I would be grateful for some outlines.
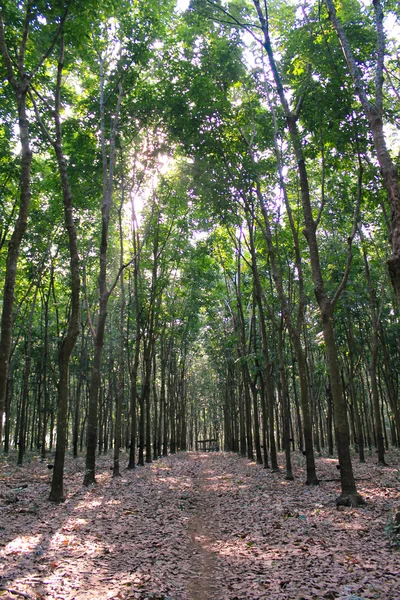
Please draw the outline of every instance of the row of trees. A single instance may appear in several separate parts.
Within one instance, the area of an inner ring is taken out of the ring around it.
[[[86,452],[85,485],[95,482],[96,454],[114,448],[113,475],[119,475],[120,446],[129,448],[129,468],[178,449],[196,448],[196,440],[208,438],[277,470],[277,450],[285,450],[287,478],[292,478],[291,451],[299,448],[305,455],[308,485],[318,485],[314,452],[338,450],[342,490],[340,503],[363,503],[355,485],[350,450],[352,442],[363,461],[366,447],[377,447],[379,464],[384,465],[387,446],[400,444],[397,320],[400,287],[398,226],[399,192],[396,158],[399,67],[396,40],[387,35],[389,25],[395,31],[399,7],[374,0],[372,8],[354,2],[298,4],[193,0],[184,12],[172,2],[135,3],[127,1],[49,3],[29,0],[19,4],[5,1],[0,7],[1,97],[0,121],[2,210],[0,267],[4,281],[0,351],[0,434],[6,451],[17,445],[21,464],[26,447],[56,450],[51,500],[64,499],[63,473],[66,447]]]

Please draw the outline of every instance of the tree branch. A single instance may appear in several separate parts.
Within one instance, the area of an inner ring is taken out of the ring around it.
[[[358,220],[362,195],[362,181],[363,169],[360,154],[358,154],[358,160],[359,164],[358,175],[357,198],[353,219],[353,225],[351,233],[348,239],[348,251],[346,267],[343,277],[336,291],[332,300],[332,306],[335,306],[343,291],[349,277],[352,260],[352,244],[358,228]]]
[[[384,79],[383,75],[385,51],[385,35],[383,27],[383,13],[380,0],[373,0],[375,16],[375,21],[377,33],[377,60],[375,82],[375,102],[377,110],[381,113],[383,108],[383,83]]]
[[[55,142],[55,141],[52,137],[49,131],[43,121],[40,115],[37,104],[31,92],[29,92],[29,96],[33,105],[36,118],[37,121],[42,131],[49,142],[54,148]]]
[[[389,81],[391,87],[398,101],[400,102],[400,95],[392,80],[392,77],[387,68],[385,66],[383,67]],[[397,79],[398,79],[395,75],[393,76]]]
[[[233,25],[241,28],[248,32],[253,38],[256,41],[263,46],[262,40],[255,35],[251,28],[253,27],[255,28],[262,29],[258,25],[254,24],[245,24],[241,22],[233,15],[222,6],[215,4],[213,0],[206,0],[209,5],[217,9],[230,19],[232,20],[229,24]]]
[[[8,50],[5,40],[4,31],[3,13],[0,9],[0,51],[3,57],[7,72],[7,78],[10,84],[15,91],[19,90],[20,85],[17,80],[15,76],[14,70]]]
[[[150,229],[151,223],[151,219],[149,219],[142,241],[139,246],[137,251],[131,259],[126,263],[120,266],[114,281],[107,293],[109,298],[116,286],[121,275],[124,270],[134,263],[135,260],[140,257],[144,244],[148,236]]]
[[[60,34],[62,30],[68,14],[69,8],[70,0],[69,0],[66,7],[56,31],[52,41],[46,52],[44,53],[42,57],[36,65],[32,72],[30,74],[30,79],[32,79],[52,52],[54,48]]]
[[[369,115],[371,110],[371,106],[367,96],[361,73],[357,65],[348,40],[340,20],[337,15],[333,0],[325,0],[328,11],[329,18],[338,36],[350,73],[354,83],[357,94],[358,95],[366,115]]]
[[[96,339],[96,332],[94,327],[93,324],[90,312],[87,292],[87,288],[86,265],[86,260],[82,263],[83,265],[83,282],[84,300],[85,298],[87,317],[89,326],[92,336],[94,342]],[[89,253],[90,247],[89,245],[88,253]]]
[[[23,33],[19,50],[17,60],[19,74],[22,80],[25,74],[24,67],[24,62],[26,50],[27,41],[29,32],[30,21],[31,15],[31,4],[32,4],[31,0],[27,1],[24,23]]]

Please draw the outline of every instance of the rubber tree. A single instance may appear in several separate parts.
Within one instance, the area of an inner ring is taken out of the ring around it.
[[[95,472],[98,418],[98,400],[101,378],[101,363],[107,315],[107,307],[110,296],[118,280],[117,278],[110,288],[107,281],[108,268],[108,237],[113,194],[114,175],[116,156],[116,148],[115,144],[123,93],[122,80],[118,84],[118,92],[107,145],[106,139],[107,135],[105,121],[105,84],[105,57],[101,53],[99,57],[100,75],[100,93],[99,97],[100,109],[100,127],[101,149],[103,169],[103,187],[101,213],[101,232],[99,258],[99,297],[98,312],[96,328],[92,327],[92,332],[94,344],[94,353],[90,379],[88,416],[87,443],[84,482],[86,486],[95,483]]]
[[[386,466],[383,428],[380,407],[377,377],[377,368],[379,345],[379,330],[380,312],[377,308],[376,303],[376,291],[372,280],[370,264],[367,253],[365,236],[360,228],[360,236],[363,244],[362,251],[364,261],[365,275],[367,280],[371,321],[372,330],[371,335],[371,356],[368,368],[370,377],[372,402],[374,417],[375,432],[378,455],[378,464],[382,466]]]
[[[69,366],[71,357],[79,332],[80,298],[80,263],[78,250],[77,233],[74,221],[73,210],[73,198],[68,174],[67,161],[63,146],[63,140],[61,114],[62,102],[62,89],[65,49],[64,37],[61,34],[54,101],[53,115],[54,135],[52,135],[41,117],[39,109],[32,94],[31,96],[35,109],[36,117],[45,136],[53,148],[56,156],[61,185],[64,211],[64,223],[68,238],[68,243],[70,262],[71,288],[71,307],[68,318],[67,331],[59,347],[58,360],[59,373],[58,388],[57,419],[57,433],[56,450],[51,489],[49,499],[54,502],[61,502],[65,500],[64,487],[64,470],[67,429],[69,389]],[[49,103],[44,100],[47,109],[51,108]]]
[[[5,405],[9,367],[9,360],[12,341],[13,317],[17,271],[21,243],[27,228],[28,217],[31,198],[31,177],[32,155],[27,107],[27,99],[30,83],[53,50],[64,24],[67,14],[65,10],[55,29],[52,39],[45,51],[41,47],[40,54],[36,46],[33,56],[39,56],[34,64],[26,65],[28,42],[32,21],[39,30],[43,27],[40,23],[38,14],[33,14],[32,8],[33,4],[30,0],[26,1],[18,6],[22,27],[19,40],[7,40],[7,32],[8,12],[12,9],[4,1],[0,9],[0,53],[6,72],[6,77],[12,92],[18,116],[19,139],[21,148],[20,153],[19,197],[18,212],[13,231],[8,242],[5,278],[4,282],[0,340],[0,445],[2,441],[2,428]],[[11,48],[17,46],[16,61],[13,60]],[[31,57],[31,47],[28,54]]]
[[[349,240],[349,247],[348,263],[342,281],[336,291],[335,295],[331,298],[327,293],[320,260],[318,242],[316,233],[317,229],[312,210],[309,181],[303,147],[302,138],[298,125],[299,114],[296,110],[292,112],[285,94],[282,80],[277,65],[272,47],[269,29],[268,7],[265,2],[263,11],[259,0],[253,0],[263,35],[262,43],[267,55],[276,89],[284,114],[297,165],[304,222],[304,234],[308,244],[314,290],[320,313],[326,352],[334,410],[335,430],[341,481],[341,496],[336,500],[338,504],[352,505],[356,506],[365,502],[361,495],[357,491],[350,454],[350,443],[347,410],[341,382],[338,352],[336,344],[334,328],[334,308],[344,288],[349,274],[351,261],[351,245],[355,232],[355,225]]]
[[[337,13],[333,0],[325,0],[329,18],[338,36],[354,86],[355,91],[360,101],[364,113],[367,118],[383,180],[383,183],[387,193],[391,211],[391,230],[390,234],[392,250],[392,254],[387,262],[392,283],[396,296],[398,306],[400,307],[400,191],[398,171],[398,167],[392,158],[387,146],[384,128],[385,124],[384,119],[383,93],[384,75],[385,45],[384,16],[381,0],[373,0],[374,16],[377,37],[376,44],[376,54],[374,88],[373,94],[369,94],[367,85],[364,80],[364,76],[355,59],[351,45],[342,23]]]

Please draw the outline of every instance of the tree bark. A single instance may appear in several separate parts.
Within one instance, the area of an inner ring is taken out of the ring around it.
[[[103,166],[103,181],[102,216],[100,251],[99,290],[99,311],[97,325],[94,334],[94,355],[90,381],[87,432],[87,448],[84,481],[85,486],[95,483],[95,464],[98,418],[98,400],[101,376],[101,362],[107,314],[107,306],[111,291],[107,289],[107,265],[108,233],[112,200],[115,160],[115,141],[123,92],[121,80],[118,86],[118,97],[112,122],[109,142],[110,146],[108,155],[105,140],[105,108],[104,87],[105,83],[104,68],[104,60],[100,56],[100,117],[101,125],[100,129]]]
[[[372,333],[371,331],[372,340],[371,357],[368,369],[371,383],[371,393],[374,418],[376,442],[378,451],[378,464],[386,467],[383,430],[380,409],[379,397],[377,381],[377,365],[379,345],[379,321],[376,309],[375,300],[375,293],[372,282],[367,254],[363,247],[363,255],[365,271],[368,287],[370,310],[372,326]]]
[[[56,451],[51,490],[49,500],[56,502],[61,502],[65,500],[63,484],[67,427],[69,387],[69,368],[70,358],[79,333],[80,295],[80,286],[79,257],[77,243],[77,235],[73,215],[73,208],[72,193],[70,188],[66,162],[62,145],[62,131],[60,115],[61,105],[61,88],[64,57],[64,40],[62,36],[60,47],[60,56],[58,64],[57,84],[56,89],[54,119],[56,131],[56,139],[53,145],[55,150],[61,182],[64,208],[64,221],[68,236],[68,240],[70,259],[71,287],[71,308],[68,325],[67,332],[62,342],[59,352],[59,368]]]
[[[29,393],[30,388],[29,381],[31,368],[32,348],[32,330],[34,313],[36,305],[36,300],[40,282],[40,278],[36,285],[29,316],[25,355],[25,363],[20,413],[18,441],[18,455],[17,464],[22,465],[25,452],[26,440],[26,434],[27,412]]]
[[[316,225],[313,218],[307,171],[303,152],[301,139],[297,124],[297,117],[290,109],[286,99],[281,79],[275,61],[269,36],[268,17],[262,11],[259,0],[253,0],[264,36],[263,45],[266,51],[279,98],[284,112],[297,163],[303,212],[305,225],[304,233],[309,248],[312,276],[316,298],[319,306],[326,349],[327,362],[330,376],[333,402],[335,411],[335,428],[341,478],[341,494],[337,501],[340,504],[358,505],[364,502],[363,498],[358,494],[353,473],[350,453],[348,423],[345,400],[341,386],[338,355],[334,333],[333,319],[334,305],[326,293],[321,268],[316,231]]]
[[[123,257],[124,251],[122,221],[122,212],[124,200],[124,193],[122,193],[122,198],[118,213],[120,252],[120,291],[121,295],[120,308],[119,331],[120,335],[119,346],[119,363],[117,389],[115,396],[115,423],[114,446],[113,477],[120,477],[120,454],[121,442],[122,406],[124,394],[124,375],[125,353],[124,341],[125,339],[124,333],[125,325],[125,292],[123,266]]]
[[[290,434],[289,399],[285,369],[285,364],[283,350],[283,322],[281,322],[278,333],[278,346],[279,368],[282,396],[283,427],[283,437],[286,468],[286,480],[294,480],[291,461],[290,440],[289,442]]]
[[[20,195],[18,216],[8,245],[3,293],[3,299],[1,321],[0,354],[0,446],[2,442],[2,431],[9,367],[9,360],[12,342],[13,316],[15,296],[15,289],[18,261],[21,243],[27,228],[27,223],[31,197],[31,175],[32,153],[30,146],[29,128],[26,107],[26,99],[28,88],[28,78],[25,73],[21,83],[14,86],[18,110],[19,133],[21,146],[21,170],[19,182]],[[5,47],[2,21],[0,17],[0,48],[4,56]]]
[[[390,156],[387,148],[384,130],[383,109],[383,73],[385,49],[385,36],[383,26],[383,12],[380,0],[373,0],[377,38],[377,43],[375,83],[375,96],[372,102],[368,99],[367,91],[359,68],[354,58],[350,44],[341,22],[337,15],[333,0],[324,0],[328,10],[329,18],[338,36],[356,92],[360,100],[364,113],[367,118],[383,180],[383,183],[387,193],[391,212],[391,238],[392,254],[387,263],[398,306],[400,307],[400,186],[397,166]]]

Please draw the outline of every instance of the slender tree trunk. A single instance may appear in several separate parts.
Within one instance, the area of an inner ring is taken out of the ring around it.
[[[338,353],[335,340],[333,322],[334,306],[346,282],[346,277],[343,278],[341,286],[337,290],[333,302],[327,295],[322,275],[316,231],[316,224],[313,216],[307,171],[302,146],[301,139],[297,125],[297,115],[290,110],[284,91],[282,83],[275,61],[270,40],[268,22],[268,15],[264,15],[259,0],[253,0],[260,22],[264,37],[263,45],[267,53],[279,98],[285,115],[290,136],[296,157],[300,186],[302,204],[305,226],[304,233],[309,247],[311,268],[315,294],[319,306],[331,385],[334,408],[335,428],[341,479],[341,496],[337,499],[338,504],[357,505],[364,503],[363,499],[357,492],[351,461],[350,452],[348,421],[344,396],[341,386]],[[345,271],[348,276],[349,268]]]
[[[383,372],[383,378],[385,382],[387,391],[387,398],[393,415],[393,419],[396,427],[397,435],[398,439],[400,439],[400,412],[398,404],[398,395],[396,391],[394,383],[395,379],[391,358],[389,355],[382,323],[379,323],[381,344],[380,348],[381,348],[383,356],[381,375]],[[384,420],[382,417],[382,424],[384,431]],[[379,384],[382,378],[378,377]],[[381,410],[383,410],[383,402],[381,405]],[[384,398],[382,391],[380,396]]]
[[[161,348],[160,367],[161,371],[160,394],[160,403],[163,407],[163,434],[162,455],[167,457],[168,453],[168,409],[166,401],[166,375],[167,359],[166,355],[165,338],[163,334],[161,341]],[[197,432],[195,435],[197,436]]]
[[[275,151],[278,161],[280,180],[290,220],[296,252],[296,264],[299,277],[300,297],[297,316],[297,323],[295,327],[283,286],[282,273],[278,266],[275,249],[273,243],[273,236],[268,212],[262,197],[261,186],[258,178],[256,182],[256,193],[262,213],[265,227],[263,231],[266,240],[271,263],[273,280],[278,294],[282,312],[288,327],[289,332],[292,338],[297,360],[299,373],[301,406],[302,409],[306,455],[307,477],[306,481],[307,485],[318,485],[318,479],[316,473],[312,431],[312,422],[310,410],[310,397],[308,389],[307,367],[305,354],[302,345],[300,334],[301,328],[304,321],[304,298],[303,279],[299,245],[296,230],[293,221],[289,202],[287,197],[285,184],[276,141],[275,142]],[[251,228],[249,224],[250,241],[252,256],[256,254]],[[259,290],[258,294],[261,296],[261,285],[257,274]],[[253,273],[255,268],[255,258],[253,258]]]
[[[151,432],[152,434],[151,419],[151,386],[150,384],[152,368],[152,347],[149,340],[148,342],[149,348],[145,347],[144,352],[145,357],[144,364],[144,376],[145,380],[142,388],[144,397],[141,404],[145,412],[145,437],[146,459],[146,463],[152,463],[152,439]]]
[[[172,366],[171,355],[169,361],[168,386],[168,401],[170,413],[169,425],[170,433],[170,453],[175,455],[176,451],[176,418],[175,395],[175,382],[172,382]]]
[[[383,429],[380,411],[378,387],[377,382],[377,366],[379,343],[379,322],[375,302],[375,294],[371,278],[368,259],[364,248],[363,253],[365,272],[368,285],[369,298],[372,327],[372,342],[371,357],[369,365],[369,372],[371,384],[371,391],[375,428],[376,441],[378,452],[378,464],[386,467]]]
[[[28,78],[25,74],[22,83],[15,88],[18,110],[19,133],[21,146],[21,170],[19,184],[20,195],[18,216],[8,246],[4,284],[1,321],[0,352],[0,444],[2,444],[2,431],[9,366],[9,362],[12,340],[13,317],[17,268],[21,242],[26,231],[31,195],[31,174],[32,154],[30,146],[29,129],[26,108],[26,98],[28,87]],[[0,47],[3,54],[5,49],[2,22],[0,18]]]
[[[269,430],[270,453],[271,459],[271,468],[273,472],[279,472],[279,467],[277,459],[277,453],[275,437],[274,417],[275,399],[273,388],[273,384],[272,365],[267,367],[269,372],[268,376],[267,389],[269,385],[269,395],[267,391],[269,399],[268,404]]]
[[[249,382],[249,375],[247,365],[243,365],[243,384],[244,388],[245,410],[246,437],[247,454],[247,458],[252,461],[254,460],[253,444],[252,425],[252,419],[251,400]]]
[[[185,381],[186,368],[185,365],[185,361],[183,358],[183,363],[181,366],[180,393],[181,395],[181,412],[180,443],[179,447],[181,451],[187,451],[187,393]],[[216,431],[215,433],[209,437],[216,437]]]
[[[365,463],[364,442],[364,437],[360,412],[360,407],[354,382],[355,376],[354,358],[353,355],[354,339],[350,323],[347,330],[347,334],[349,353],[349,363],[348,367],[349,387],[349,391],[354,414],[358,452],[360,462]]]
[[[80,358],[79,363],[78,380],[77,385],[74,411],[73,438],[73,455],[76,459],[78,455],[79,437],[79,428],[81,417],[81,406],[82,384],[84,380],[84,372],[86,365],[86,339],[84,326],[82,325]]]
[[[242,377],[239,376],[239,439],[240,437],[239,445],[239,449],[241,456],[246,456],[246,433],[245,418],[245,414],[243,396],[243,392],[244,386],[243,382]]]
[[[342,389],[341,384],[338,356],[334,335],[333,322],[333,309],[329,306],[324,306],[322,311],[324,337],[326,344],[326,351],[334,409],[335,433],[339,461],[342,492],[338,502],[346,504],[355,505],[362,504],[364,499],[357,493],[355,483],[351,461],[348,422],[346,406]]]
[[[140,347],[139,341],[137,338],[135,348],[135,356],[130,376],[131,378],[130,403],[131,420],[130,425],[130,448],[128,469],[131,470],[136,468],[136,447],[137,425],[137,383]]]
[[[286,468],[286,480],[294,480],[291,461],[290,440],[289,442],[290,434],[289,400],[287,384],[283,351],[283,322],[281,322],[278,333],[278,345],[279,367],[282,395],[283,425],[283,435],[285,456]]]
[[[50,270],[50,281],[48,291],[45,300],[45,316],[44,341],[43,364],[43,382],[44,394],[43,417],[42,429],[41,446],[41,460],[44,461],[46,457],[46,449],[48,424],[50,396],[48,370],[49,352],[49,336],[48,332],[49,326],[49,320],[48,316],[49,312],[49,305],[50,297],[53,285],[54,275],[54,267],[52,263]]]
[[[241,283],[242,279],[241,270],[241,243],[239,238],[239,243],[237,261],[236,279],[234,283],[235,287],[237,310],[237,314],[234,320],[235,327],[237,335],[237,351],[242,377],[244,405],[245,428],[247,456],[248,460],[254,460],[252,426],[252,416],[250,390],[250,376],[246,356],[247,356],[245,323],[242,301],[242,294]]]
[[[131,420],[130,443],[130,452],[128,468],[130,470],[134,469],[136,465],[137,413],[137,404],[138,394],[137,390],[138,380],[138,373],[140,358],[141,330],[140,321],[141,317],[139,293],[139,262],[140,258],[138,253],[139,245],[136,227],[137,224],[135,216],[133,202],[132,204],[134,219],[133,225],[134,229],[133,233],[134,253],[133,285],[135,322],[135,345],[134,358],[130,374],[131,382],[131,391],[130,404]]]
[[[88,486],[96,482],[95,479],[96,453],[98,434],[98,402],[101,378],[101,360],[104,341],[105,324],[107,314],[104,308],[104,298],[101,303],[103,307],[99,314],[94,343],[94,354],[92,367],[89,386],[88,413],[87,420],[87,440],[84,485]]]
[[[268,453],[267,437],[268,433],[268,420],[267,405],[265,385],[265,381],[262,375],[260,379],[261,397],[262,425],[263,459],[264,468],[269,468]]]
[[[11,410],[12,388],[12,369],[9,372],[9,377],[7,385],[6,395],[5,412],[5,419],[4,442],[4,453],[7,455],[9,451],[11,431]]]
[[[3,300],[0,335],[0,446],[2,442],[2,431],[12,338],[13,318],[15,295],[15,287],[20,246],[26,230],[31,197],[31,176],[32,154],[30,146],[30,138],[28,117],[26,107],[26,101],[31,78],[50,54],[57,41],[58,36],[62,30],[68,11],[68,6],[59,20],[58,28],[52,42],[36,65],[32,65],[28,74],[25,68],[25,60],[30,27],[33,19],[32,2],[28,0],[25,4],[25,15],[22,25],[22,32],[19,47],[12,49],[13,61],[10,56],[5,37],[3,15],[4,8],[0,6],[0,52],[5,66],[7,79],[14,92],[18,115],[19,135],[21,146],[20,158],[19,203],[18,214],[13,232],[8,245],[3,293]]]
[[[115,396],[115,425],[114,448],[113,477],[120,477],[120,456],[122,424],[122,406],[124,394],[124,390],[125,340],[125,291],[123,267],[124,249],[123,238],[122,215],[123,206],[125,197],[123,184],[121,203],[118,212],[119,233],[120,255],[120,295],[121,293],[120,307],[119,334],[120,332],[119,360],[118,379],[117,388]]]
[[[376,66],[375,79],[375,95],[372,101],[368,100],[367,90],[360,70],[356,62],[347,36],[340,20],[337,15],[333,0],[325,0],[329,16],[340,42],[356,92],[359,98],[365,115],[368,121],[374,144],[377,158],[391,209],[391,235],[392,255],[387,262],[390,276],[398,304],[400,308],[400,191],[398,171],[398,167],[391,157],[386,145],[383,117],[383,74],[385,51],[385,35],[383,25],[383,14],[381,2],[377,0],[373,0],[377,38]]]
[[[19,447],[17,464],[22,465],[25,451],[26,441],[27,410],[28,406],[29,390],[30,389],[29,382],[31,368],[32,350],[32,332],[34,312],[35,311],[37,295],[40,283],[40,278],[36,285],[30,311],[26,343],[25,362],[21,407],[19,428],[18,445]]]
[[[292,384],[294,400],[296,412],[297,429],[298,443],[298,449],[302,452],[304,448],[303,435],[303,431],[302,422],[297,390],[296,371],[294,367],[292,370]],[[295,366],[295,359],[291,348],[292,365]]]
[[[265,385],[265,390],[269,424],[269,433],[271,464],[273,471],[279,470],[277,459],[275,439],[273,411],[274,403],[274,392],[271,371],[272,365],[270,361],[266,323],[264,307],[262,301],[262,290],[256,258],[255,246],[252,228],[249,223],[249,229],[250,247],[252,259],[252,264],[254,287],[254,293],[259,315],[263,356],[264,358],[264,367],[263,374]]]
[[[85,486],[95,483],[95,462],[98,420],[98,400],[101,377],[101,362],[107,314],[107,306],[111,291],[107,289],[107,263],[108,233],[112,200],[115,160],[115,141],[123,92],[121,80],[118,86],[118,99],[112,121],[109,145],[110,145],[109,154],[107,152],[105,137],[104,74],[104,60],[100,56],[100,111],[101,125],[100,129],[103,165],[103,183],[102,220],[100,250],[99,295],[99,311],[96,330],[91,331],[94,335],[94,356],[90,381],[87,432],[87,448],[84,481]]]
[[[65,499],[63,486],[68,408],[69,384],[69,363],[79,332],[80,296],[80,286],[79,257],[77,243],[77,235],[74,221],[72,195],[68,177],[67,166],[62,146],[62,132],[60,115],[61,105],[61,92],[62,74],[64,59],[64,40],[62,36],[60,47],[60,55],[58,67],[54,117],[56,132],[54,147],[56,153],[62,189],[64,209],[64,220],[68,236],[70,260],[71,286],[71,308],[68,325],[67,332],[62,342],[59,352],[59,369],[56,454],[53,472],[52,483],[49,499],[55,502],[61,502]]]
[[[153,452],[153,460],[157,460],[159,456],[159,449],[160,445],[159,441],[161,430],[159,426],[159,415],[161,411],[161,408],[158,401],[157,385],[156,380],[157,365],[156,358],[156,354],[154,350],[153,354],[152,367],[153,376],[152,374],[152,391],[154,410]]]

